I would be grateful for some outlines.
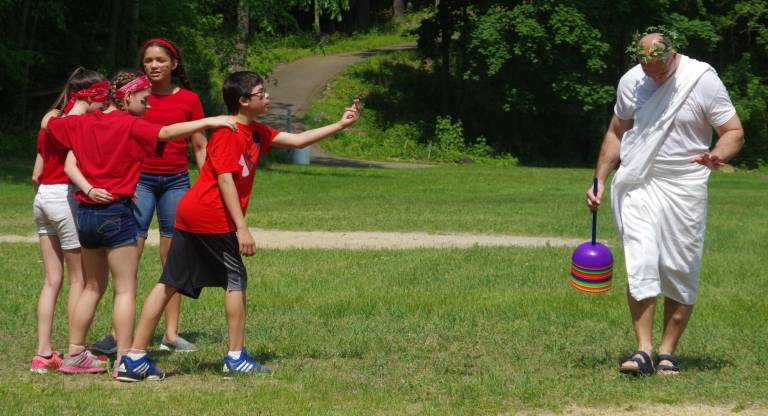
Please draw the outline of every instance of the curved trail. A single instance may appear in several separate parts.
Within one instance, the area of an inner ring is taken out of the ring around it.
[[[307,57],[277,66],[267,81],[267,89],[270,94],[270,112],[260,118],[263,122],[277,129],[287,130],[286,116],[289,108],[292,114],[292,131],[301,131],[305,129],[300,120],[311,107],[312,99],[321,93],[334,78],[348,66],[374,55],[396,51],[414,49],[417,44],[409,43],[360,52],[350,52],[331,55]],[[345,158],[332,155],[323,150],[320,146],[314,145],[310,159],[310,164],[356,167],[396,168],[423,168],[434,166],[426,164],[371,161]]]

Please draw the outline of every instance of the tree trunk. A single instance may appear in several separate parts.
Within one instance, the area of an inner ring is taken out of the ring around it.
[[[436,3],[439,5],[437,15],[441,38],[439,47],[441,59],[440,69],[442,106],[443,114],[451,114],[452,102],[451,77],[450,74],[450,47],[453,29],[451,23],[449,6],[445,2]]]
[[[396,19],[403,17],[405,9],[403,0],[394,0],[392,6],[393,18]]]
[[[26,36],[28,17],[29,19],[29,11],[31,3],[31,0],[25,0],[22,6],[21,25],[18,34],[19,34],[18,43],[18,49],[25,49]]]
[[[313,26],[314,32],[316,36],[320,36],[321,32],[320,27],[320,18],[319,1],[321,0],[314,0],[314,21]]]
[[[21,95],[18,104],[18,116],[17,120],[19,120],[21,125],[25,126],[28,125],[27,114],[27,110],[29,95],[29,75],[30,63],[28,59],[23,65]],[[38,14],[33,14],[33,20],[28,42],[26,49],[33,50],[35,40],[38,18]]]
[[[129,45],[129,49],[134,50],[138,49],[139,45],[138,32],[139,26],[140,4],[140,0],[130,0],[131,7],[130,14],[130,27],[128,39]]]
[[[117,68],[116,55],[117,41],[120,19],[121,4],[120,0],[112,0],[112,6],[109,36],[107,54],[109,67],[111,71]]]
[[[367,30],[370,26],[370,0],[358,0],[354,2],[354,10],[355,28],[363,31]]]
[[[233,71],[241,71],[246,68],[247,54],[247,38],[249,31],[249,9],[247,0],[241,0],[238,2],[237,13],[237,38],[235,48],[235,55],[232,67]]]

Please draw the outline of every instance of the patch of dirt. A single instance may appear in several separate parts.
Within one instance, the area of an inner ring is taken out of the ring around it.
[[[722,415],[729,414],[743,416],[764,415],[768,414],[768,408],[764,407],[760,407],[746,406],[737,404],[729,405],[710,405],[698,404],[632,404],[620,407],[593,408],[573,407],[568,407],[558,414],[564,415],[585,416],[631,415],[634,416],[653,416],[664,415],[687,416],[699,416]],[[548,413],[537,412],[533,413],[523,413],[533,415],[553,415],[556,413]]]
[[[258,247],[276,249],[402,249],[429,248],[467,248],[476,246],[557,247],[574,247],[584,242],[583,239],[552,237],[536,237],[488,234],[454,233],[445,233],[433,234],[418,232],[379,232],[357,231],[342,232],[320,231],[292,231],[268,230],[252,228],[251,231]],[[0,242],[13,243],[36,243],[39,239],[34,236],[0,235]],[[159,242],[158,230],[150,230],[147,244],[156,246]]]

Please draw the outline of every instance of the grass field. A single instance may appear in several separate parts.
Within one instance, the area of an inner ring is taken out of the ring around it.
[[[567,285],[569,248],[496,248],[359,251],[353,250],[263,250],[245,261],[250,274],[247,346],[277,372],[271,378],[249,377],[223,382],[219,373],[226,342],[221,291],[210,288],[198,301],[185,301],[181,332],[202,347],[200,352],[186,355],[156,354],[158,365],[174,375],[162,383],[119,384],[104,376],[65,377],[58,374],[39,376],[28,373],[28,362],[35,347],[35,304],[41,283],[41,269],[35,244],[0,244],[0,313],[4,318],[0,327],[0,396],[5,414],[97,414],[114,411],[123,414],[471,414],[564,411],[572,407],[638,410],[651,403],[719,406],[732,412],[768,407],[768,336],[765,322],[768,315],[766,263],[768,200],[765,173],[714,173],[710,186],[710,212],[700,302],[678,351],[684,368],[683,377],[632,379],[617,374],[617,359],[631,352],[634,343],[625,302],[626,277],[607,208],[601,215],[600,234],[613,245],[617,268],[613,291],[601,296],[579,294]],[[455,231],[589,237],[589,217],[581,199],[592,174],[586,169],[497,168],[474,166],[450,166],[418,170],[391,170],[288,166],[275,164],[259,173],[249,214],[250,225],[267,228],[318,230],[396,230]],[[31,194],[22,164],[11,164],[0,186],[0,233],[32,234]],[[139,305],[161,272],[155,246],[150,248],[141,261]],[[111,297],[106,295],[89,337],[93,341],[109,330]],[[64,305],[60,301],[54,339],[60,349],[66,344]]]

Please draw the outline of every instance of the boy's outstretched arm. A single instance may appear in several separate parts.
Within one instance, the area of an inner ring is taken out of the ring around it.
[[[237,229],[236,233],[241,254],[245,256],[251,256],[255,254],[255,241],[248,228],[240,204],[239,196],[231,173],[220,173],[217,178],[220,191],[226,208],[234,222]]]
[[[282,132],[277,135],[272,142],[272,146],[276,147],[291,148],[302,148],[312,144],[344,129],[353,124],[358,120],[360,113],[360,100],[356,98],[351,106],[347,108],[339,121],[325,126],[299,133],[292,133]]]

